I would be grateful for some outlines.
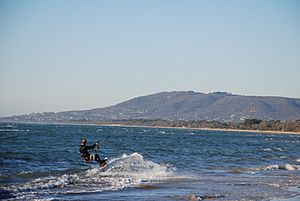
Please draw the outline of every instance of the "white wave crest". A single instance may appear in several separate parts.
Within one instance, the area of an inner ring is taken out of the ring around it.
[[[261,167],[251,169],[251,170],[258,171],[262,171],[277,170],[282,170],[289,171],[300,170],[300,165],[296,165],[286,164],[284,165],[272,165]]]
[[[5,129],[1,128],[0,131],[1,132],[28,132],[31,130],[25,129],[27,130],[21,129]]]
[[[281,148],[264,148],[259,150],[262,150],[260,151],[269,152],[273,151],[278,152],[284,152],[285,150]]]
[[[175,168],[168,165],[163,165],[155,163],[151,161],[145,160],[141,154],[137,153],[134,153],[130,155],[124,154],[121,157],[113,159],[109,161],[108,165],[103,173],[103,174],[108,175],[117,175],[130,176],[143,179],[153,180],[157,180],[169,178],[174,176]]]
[[[300,170],[300,165],[294,165],[288,164],[280,165],[274,164],[276,165],[271,165],[259,167],[253,168],[242,168],[232,169],[231,171],[232,173],[236,173],[240,174],[241,173],[254,174],[258,174],[259,172],[270,171],[278,170],[285,171],[291,171]]]
[[[59,176],[54,176],[42,177],[23,184],[13,185],[5,188],[5,190],[13,193],[17,197],[32,199],[32,194],[37,195],[60,193],[75,193],[96,192],[100,192],[110,190],[117,190],[130,187],[134,187],[143,184],[148,184],[160,182],[170,179],[180,178],[175,175],[175,168],[173,168],[168,165],[159,164],[151,161],[145,160],[141,154],[137,153],[134,153],[129,155],[124,154],[120,157],[114,158],[110,160],[105,168],[94,168],[73,174],[66,174]]]

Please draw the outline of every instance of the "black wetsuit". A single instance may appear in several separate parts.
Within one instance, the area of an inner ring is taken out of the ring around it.
[[[79,148],[82,157],[87,161],[91,160],[90,159],[90,155],[88,151],[88,150],[93,149],[96,147],[96,144],[89,146],[81,144],[80,146],[80,150]]]
[[[93,149],[98,145],[96,144],[89,146],[81,144],[79,149],[80,151],[81,156],[86,160],[84,161],[87,161],[94,160],[98,162],[100,166],[104,166],[106,164],[106,160],[101,160],[100,156],[97,154],[89,154],[88,150]]]

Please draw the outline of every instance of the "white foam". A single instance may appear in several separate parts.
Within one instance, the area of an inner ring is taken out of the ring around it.
[[[267,166],[258,168],[256,169],[262,171],[274,170],[279,169],[279,166],[277,165],[271,165]]]
[[[159,164],[151,161],[145,160],[141,154],[137,153],[131,154],[124,154],[120,157],[114,158],[110,160],[105,168],[94,168],[75,174],[66,174],[59,176],[54,176],[42,177],[23,184],[13,185],[5,188],[5,190],[9,191],[19,198],[22,197],[33,199],[32,194],[48,194],[53,191],[57,192],[66,193],[100,192],[110,190],[116,190],[130,187],[134,187],[142,184],[146,184],[160,182],[170,179],[178,178],[175,174],[175,168],[173,168],[168,165]]]
[[[279,166],[279,169],[290,171],[296,170],[300,167],[297,167],[296,165],[284,164],[286,165]]]
[[[24,129],[2,129],[1,127],[0,132],[28,132],[31,130],[27,129],[23,130]]]
[[[19,175],[23,175],[32,174],[34,172],[32,171],[22,171],[16,174]]]
[[[130,154],[132,155],[123,154],[123,156],[114,159],[109,162],[108,165],[103,173],[103,174],[110,175],[128,176],[141,179],[144,180],[158,180],[163,179],[174,176],[174,174],[175,168],[173,168],[168,165],[162,165],[155,163],[151,161],[144,160],[143,156],[141,154],[137,153]]]
[[[285,151],[285,150],[281,148],[262,148],[264,149],[259,149],[266,152],[276,151],[283,152]]]
[[[265,148],[260,150],[264,151],[272,151],[272,149],[268,148]]]
[[[289,164],[279,165],[274,164],[276,165],[272,165],[261,167],[255,168],[251,168],[250,171],[257,171],[255,172],[264,171],[279,170],[291,171],[298,170],[300,170],[300,165],[293,165]]]
[[[285,141],[285,143],[300,143],[300,141],[298,140],[293,140],[289,141]]]
[[[86,171],[85,177],[93,179],[93,183],[105,183],[104,190],[116,190],[131,187],[137,186],[143,184],[155,183],[164,181],[169,179],[173,179],[177,177],[175,174],[175,168],[173,168],[168,165],[162,165],[151,161],[145,160],[141,154],[137,153],[129,154],[124,154],[120,157],[114,158],[109,161],[108,162],[107,166],[103,169],[96,168]]]
[[[28,182],[22,185],[15,186],[11,186],[12,188],[5,189],[8,190],[13,190],[19,192],[36,190],[43,189],[48,189],[56,187],[64,187],[75,182],[80,180],[80,177],[76,174],[70,175],[64,174],[64,175],[57,177],[53,176],[35,179],[35,180]]]

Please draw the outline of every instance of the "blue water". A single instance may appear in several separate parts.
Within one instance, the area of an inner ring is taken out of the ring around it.
[[[11,200],[223,200],[268,200],[292,197],[299,194],[294,189],[299,189],[300,183],[300,135],[239,132],[159,128],[143,128],[88,125],[61,125],[0,123],[0,199]],[[97,152],[102,158],[107,156],[109,160],[106,168],[99,168],[96,163],[85,163],[81,158],[78,150],[82,138],[86,138],[90,144],[103,139],[111,135],[112,137],[105,141]]]

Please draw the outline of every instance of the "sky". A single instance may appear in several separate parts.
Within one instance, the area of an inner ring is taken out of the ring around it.
[[[50,0],[40,1],[28,0],[20,1],[0,0],[0,116],[27,114],[35,112],[53,112],[89,109],[110,106],[137,97],[165,91],[193,91],[206,93],[218,91],[224,91],[239,95],[273,96],[300,98],[300,1],[296,0],[225,0],[151,0],[147,1],[131,0],[94,1],[72,0]]]

